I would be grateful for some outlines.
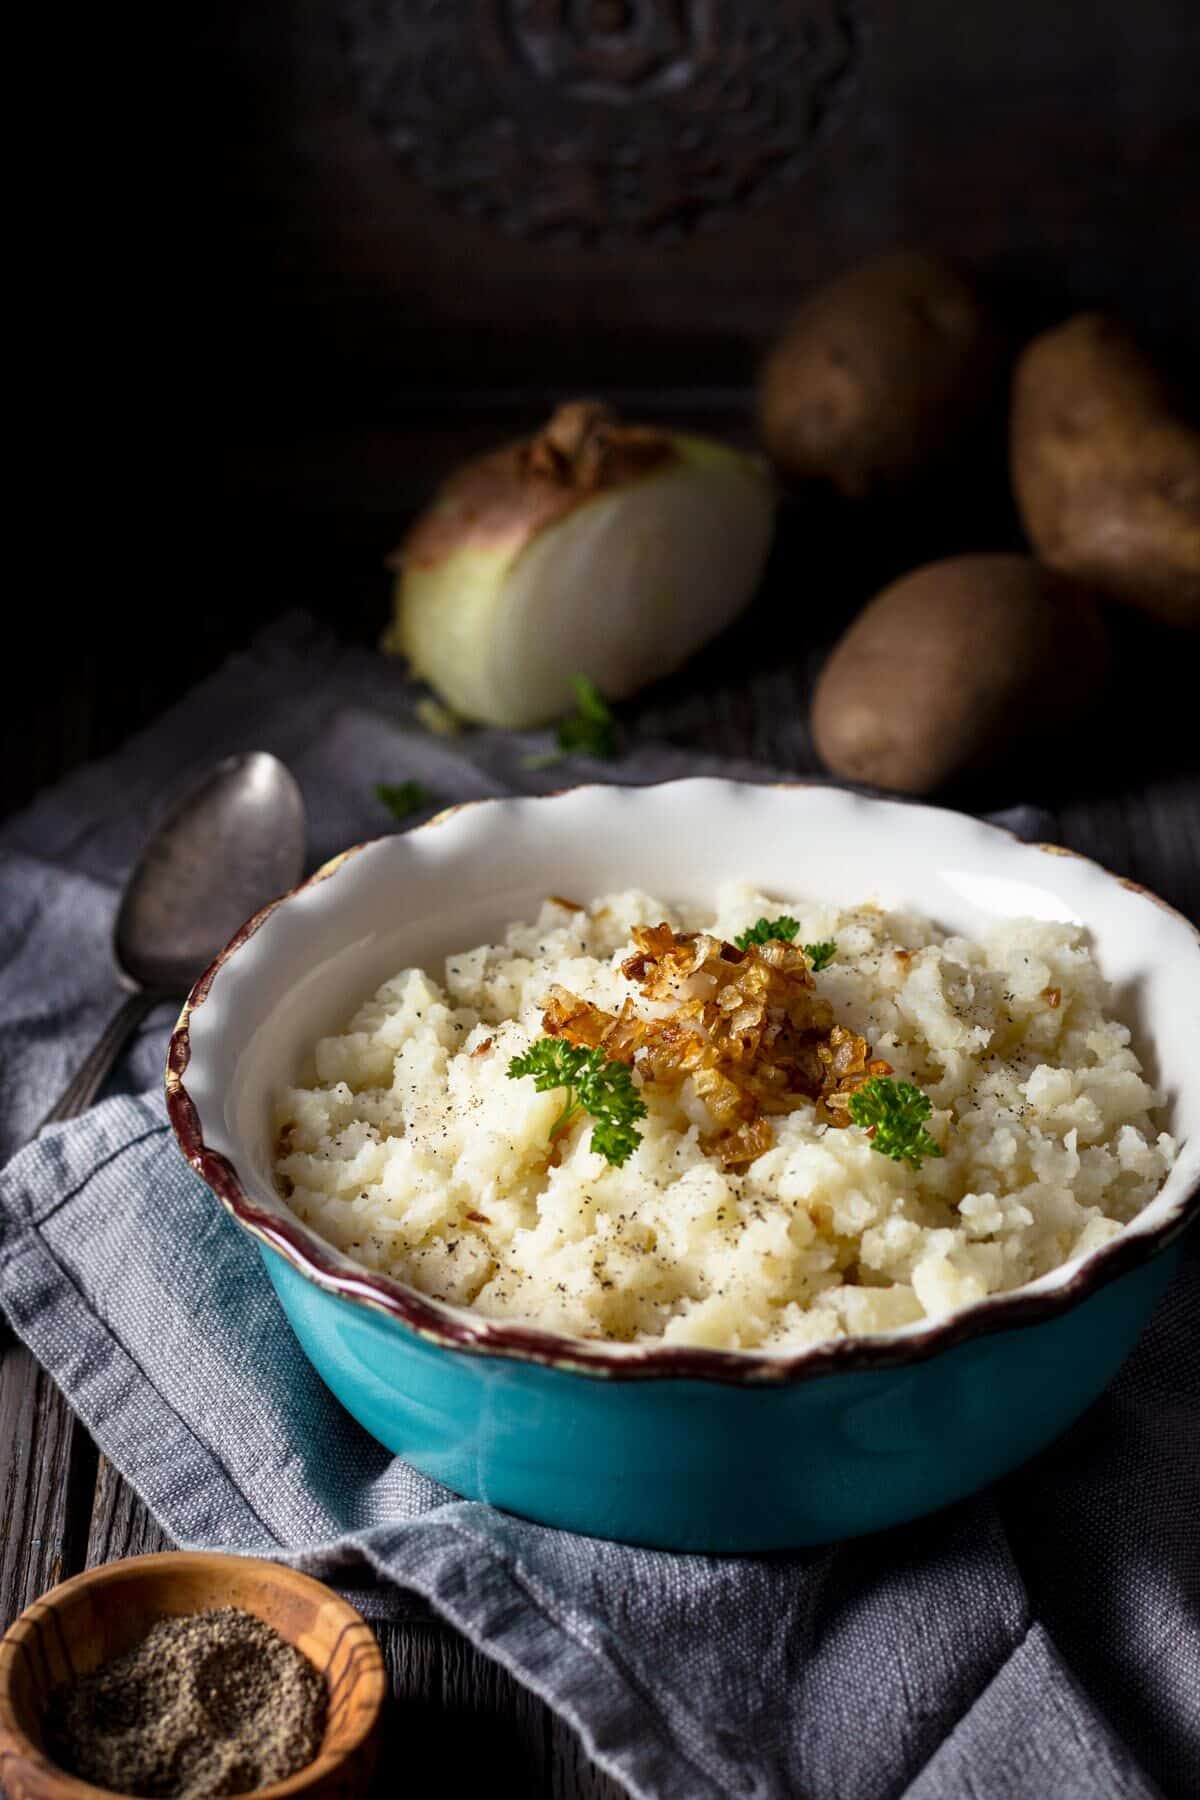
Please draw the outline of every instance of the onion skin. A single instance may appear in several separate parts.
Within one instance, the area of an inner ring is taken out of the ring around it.
[[[411,530],[396,557],[395,614],[382,648],[402,655],[458,714],[476,722],[516,729],[542,724],[572,709],[572,676],[585,673],[609,699],[619,700],[677,667],[737,614],[753,594],[771,540],[774,489],[760,462],[715,443],[645,426],[623,424],[594,402],[563,406],[536,437],[506,446],[459,468]]]
[[[624,486],[676,459],[672,437],[651,427],[618,425],[609,410],[598,403],[582,401],[562,405],[536,437],[511,443],[464,464],[448,479],[432,504],[410,530],[394,561],[401,568],[434,568],[459,549],[509,550],[518,548],[593,496]]]

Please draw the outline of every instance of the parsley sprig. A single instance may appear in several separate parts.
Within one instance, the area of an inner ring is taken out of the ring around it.
[[[577,674],[571,680],[577,703],[577,712],[561,721],[557,729],[557,744],[564,753],[578,752],[602,759],[611,759],[615,754],[615,721],[613,713],[595,685],[585,675]]]
[[[943,1157],[943,1150],[924,1129],[923,1122],[932,1115],[932,1104],[927,1096],[913,1084],[876,1075],[851,1094],[848,1113],[855,1124],[872,1131],[872,1146],[876,1151],[917,1170],[926,1157]]]
[[[407,780],[398,784],[380,783],[375,786],[375,796],[399,822],[426,806],[429,797],[425,788],[420,783],[413,780]]]
[[[787,914],[773,920],[763,917],[745,931],[737,935],[734,941],[739,949],[745,950],[752,944],[763,944],[772,940],[792,942],[799,930],[799,922]],[[824,940],[801,946],[814,972],[820,972],[832,962],[837,952],[836,940]]]
[[[801,946],[810,963],[813,972],[822,972],[834,959],[838,950],[836,940],[823,940]]]
[[[623,1166],[642,1140],[634,1122],[646,1116],[646,1107],[634,1085],[630,1066],[605,1057],[602,1048],[588,1050],[559,1038],[546,1037],[536,1041],[526,1053],[511,1059],[507,1072],[510,1079],[532,1076],[537,1092],[566,1089],[566,1100],[549,1133],[552,1142],[581,1110],[588,1113],[594,1121],[590,1146],[614,1166]]]
[[[524,759],[524,766],[531,768],[548,767],[570,755],[578,753],[602,760],[612,760],[616,754],[615,718],[609,706],[592,681],[584,674],[576,674],[571,681],[577,704],[576,711],[562,719],[556,727],[556,748],[548,752],[536,754]]]
[[[734,941],[737,948],[745,950],[752,944],[763,944],[771,940],[792,942],[799,930],[799,922],[787,914],[773,920],[762,917],[752,926],[736,936]]]

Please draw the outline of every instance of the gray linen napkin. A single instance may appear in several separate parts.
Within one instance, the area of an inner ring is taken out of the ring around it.
[[[333,1400],[296,1347],[254,1249],[183,1163],[168,1129],[159,1086],[168,1017],[152,1017],[99,1105],[83,1119],[49,1129],[0,1172],[0,1302],[108,1456],[176,1541],[283,1558],[338,1582],[374,1617],[400,1617],[419,1595],[575,1725],[593,1756],[638,1795],[851,1800],[1184,1795],[1199,1763],[1200,1352],[1189,1324],[1200,1296],[1195,1255],[1112,1391],[1060,1445],[990,1494],[872,1540],[785,1556],[718,1558],[669,1555],[576,1538],[456,1498],[374,1444]],[[647,781],[706,771],[764,777],[763,769],[641,746],[613,768],[578,763],[531,775],[520,757],[545,740],[487,733],[443,741],[410,729],[413,694],[396,670],[293,619],[274,629],[113,758],[78,772],[0,831],[0,1152],[17,1149],[82,1054],[117,997],[106,955],[117,884],[168,795],[222,753],[259,746],[282,754],[299,778],[310,810],[312,861],[392,825],[372,796],[377,780],[421,779],[436,803],[587,778]],[[1048,821],[1026,811],[1007,822],[1044,834]]]

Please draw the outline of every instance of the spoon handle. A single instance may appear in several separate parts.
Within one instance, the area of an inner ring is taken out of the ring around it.
[[[126,1043],[143,1018],[162,1000],[163,996],[150,991],[140,990],[130,994],[110,1020],[98,1042],[77,1070],[55,1104],[40,1122],[39,1131],[49,1124],[77,1116],[88,1108]]]

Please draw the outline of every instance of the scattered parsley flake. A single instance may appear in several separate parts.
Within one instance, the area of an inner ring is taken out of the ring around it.
[[[601,1048],[589,1049],[552,1037],[543,1037],[524,1054],[511,1059],[507,1072],[510,1079],[532,1076],[537,1092],[565,1089],[567,1098],[549,1133],[552,1142],[581,1110],[593,1117],[591,1146],[613,1166],[622,1166],[642,1140],[635,1123],[646,1115],[646,1107],[633,1083],[632,1071],[627,1064],[606,1058]]]
[[[853,1123],[872,1132],[872,1149],[916,1170],[925,1158],[943,1156],[943,1150],[924,1129],[923,1122],[931,1116],[933,1108],[929,1098],[913,1084],[877,1075],[859,1087],[851,1096],[848,1110]]]
[[[571,681],[577,704],[576,711],[561,720],[556,729],[556,748],[548,752],[535,754],[524,759],[524,766],[531,769],[551,766],[569,755],[578,753],[602,760],[612,760],[616,755],[615,718],[609,706],[592,681],[584,674],[576,674]]]
[[[427,791],[419,782],[407,780],[398,784],[380,783],[375,786],[375,796],[392,814],[395,819],[401,821],[425,807],[429,798]]]

